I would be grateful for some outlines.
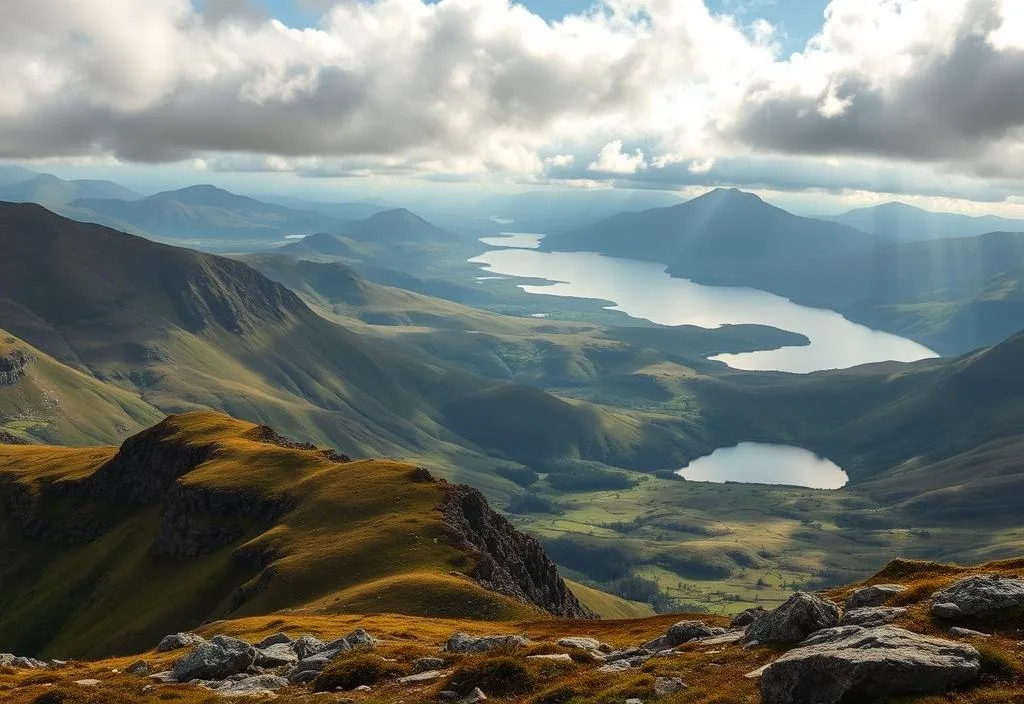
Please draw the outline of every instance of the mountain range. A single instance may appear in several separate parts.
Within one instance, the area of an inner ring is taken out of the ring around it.
[[[1024,232],[1024,220],[1007,218],[992,215],[972,216],[962,214],[934,212],[897,202],[889,203],[850,210],[835,216],[821,218],[853,227],[867,233],[900,242],[907,241],[968,237],[993,232]]]

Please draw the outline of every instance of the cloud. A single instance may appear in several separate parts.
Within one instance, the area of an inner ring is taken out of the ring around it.
[[[643,153],[639,148],[632,154],[627,154],[622,151],[623,144],[622,140],[616,140],[605,145],[598,154],[596,161],[590,163],[587,171],[595,171],[607,174],[633,174],[648,167]]]

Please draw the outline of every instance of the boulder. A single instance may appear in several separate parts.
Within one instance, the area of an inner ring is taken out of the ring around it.
[[[850,593],[845,604],[845,610],[851,610],[865,607],[884,606],[890,598],[906,590],[903,585],[895,584],[881,584],[868,586],[859,588]]]
[[[161,639],[156,648],[156,652],[166,652],[195,646],[206,641],[203,637],[193,633],[176,633],[168,635]]]
[[[0,666],[24,669],[38,669],[46,667],[46,663],[36,659],[22,656],[18,656],[8,653],[2,653],[0,656]]]
[[[461,700],[462,704],[476,704],[479,702],[486,701],[488,698],[481,689],[477,687],[472,690],[469,695]]]
[[[715,631],[702,621],[682,621],[671,626],[665,634],[643,645],[644,649],[655,652],[671,648],[696,639],[715,635]]]
[[[990,634],[966,628],[958,627],[953,627],[949,629],[949,633],[951,636],[963,638],[988,638],[992,637]]]
[[[459,653],[481,653],[497,648],[517,648],[529,645],[529,640],[522,636],[516,635],[498,635],[475,637],[462,632],[457,632],[450,637],[446,643],[445,648],[448,652]]]
[[[624,659],[607,663],[597,668],[597,671],[603,673],[616,673],[625,671],[631,669],[632,666],[629,660]]]
[[[413,669],[417,672],[421,672],[435,670],[439,670],[445,667],[446,663],[444,659],[435,657],[422,657],[414,660],[412,662]]]
[[[257,649],[263,649],[274,645],[285,644],[289,644],[292,642],[292,638],[286,634],[281,632],[271,635],[254,644]]]
[[[571,663],[573,662],[572,657],[566,653],[557,653],[555,654],[544,654],[530,655],[525,659],[544,660]]]
[[[150,674],[151,668],[150,664],[143,660],[138,660],[128,666],[124,671],[127,674],[143,676]]]
[[[264,674],[262,675],[249,676],[238,680],[226,681],[213,688],[219,696],[232,697],[272,696],[275,691],[289,685],[288,679],[274,675]]]
[[[256,665],[265,668],[272,668],[295,665],[299,660],[298,656],[292,647],[291,643],[276,643],[262,648],[257,647]]]
[[[429,670],[399,678],[397,681],[400,684],[413,684],[431,681],[442,678],[445,673],[439,670]]]
[[[660,697],[669,695],[688,688],[681,678],[677,677],[655,677],[654,690],[656,696]]]
[[[291,673],[296,673],[309,671],[318,673],[324,669],[326,665],[336,658],[344,651],[340,650],[324,650],[299,661]]]
[[[319,671],[311,669],[307,670],[299,670],[298,669],[291,671],[288,675],[288,679],[291,684],[306,684],[312,681],[319,675]]]
[[[343,638],[353,648],[357,648],[366,647],[371,648],[375,646],[377,641],[362,628],[357,628]],[[331,643],[326,646],[331,648]]]
[[[245,671],[256,662],[257,650],[244,641],[219,634],[209,641],[205,641],[195,646],[189,654],[175,663],[172,668],[173,677],[179,682],[187,682],[194,679],[213,680],[221,680]]]
[[[759,606],[746,609],[735,615],[730,623],[730,629],[745,628],[768,612],[764,607]]]
[[[292,642],[291,646],[298,658],[303,659],[316,654],[326,649],[326,644],[314,636],[306,634]]]
[[[802,641],[812,632],[838,625],[840,618],[838,605],[809,593],[798,592],[777,608],[761,617],[747,627],[745,640],[763,643],[796,643]]]
[[[707,646],[728,644],[737,642],[743,639],[744,634],[743,630],[733,630],[725,633],[701,640],[701,645]]]
[[[1024,580],[995,574],[972,576],[959,580],[948,587],[933,594],[931,610],[933,614],[941,618],[974,617],[986,617],[1006,610],[1024,607]]]
[[[583,650],[590,652],[600,651],[603,652],[608,646],[593,638],[585,637],[566,637],[556,641],[559,647]]]
[[[815,645],[842,640],[850,636],[861,632],[866,629],[860,626],[838,626],[824,629],[814,632],[798,645],[801,647]]]
[[[884,625],[892,622],[906,613],[908,609],[900,607],[861,607],[845,612],[840,622],[841,625],[855,625],[865,627],[872,627]]]
[[[650,655],[651,651],[641,647],[618,651],[615,651],[609,654],[605,658],[605,662],[615,662],[621,660],[631,660],[638,657],[646,657]]]
[[[876,701],[899,695],[942,693],[975,681],[980,673],[980,656],[977,650],[966,644],[923,636],[892,625],[857,631],[843,638],[796,648],[783,655],[764,670],[760,678],[760,689],[763,704],[839,704]]]

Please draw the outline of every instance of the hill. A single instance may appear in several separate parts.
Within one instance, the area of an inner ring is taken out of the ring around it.
[[[342,228],[344,221],[319,213],[270,204],[207,185],[198,185],[177,190],[158,193],[149,197],[131,201],[113,198],[80,198],[67,204],[77,211],[86,211],[100,217],[117,219],[143,231],[160,237],[180,239],[196,239],[206,243],[223,239],[239,242],[263,243],[279,241],[288,235],[301,235]],[[83,214],[76,219],[87,219]]]
[[[66,205],[77,199],[86,198],[115,198],[130,200],[141,198],[139,194],[111,181],[99,180],[80,180],[66,181],[50,174],[40,174],[27,180],[0,186],[0,201],[25,203],[30,202],[52,207]]]
[[[33,653],[100,654],[147,646],[165,632],[229,616],[253,616],[288,609],[309,614],[379,612],[501,620],[543,613],[587,616],[538,545],[492,511],[476,490],[433,480],[425,470],[388,460],[350,461],[342,455],[289,441],[270,429],[206,411],[173,416],[127,440],[122,446],[74,449],[26,445],[0,446],[0,505],[4,505],[0,602],[6,615],[0,628],[2,647]]]
[[[929,211],[899,202],[891,202],[875,206],[853,209],[837,215],[823,218],[849,226],[871,234],[898,241],[928,240],[974,236],[992,232],[1024,232],[1024,220],[1005,218],[991,215],[977,216]]]

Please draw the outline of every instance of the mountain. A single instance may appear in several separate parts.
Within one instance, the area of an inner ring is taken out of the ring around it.
[[[125,222],[145,232],[161,237],[196,239],[206,242],[220,240],[265,242],[269,240],[279,240],[289,235],[339,230],[345,222],[323,214],[266,203],[209,185],[198,185],[172,191],[161,192],[143,199],[131,201],[108,198],[82,198],[69,203],[69,207]]]
[[[14,165],[0,165],[0,187],[28,180],[38,175],[38,172]]]
[[[343,220],[362,220],[385,210],[394,209],[396,205],[387,201],[379,199],[369,199],[347,202],[327,202],[311,201],[300,198],[272,195],[259,196],[259,199],[269,203],[275,203],[293,208],[318,212]]]
[[[492,217],[510,221],[505,227],[510,230],[523,231],[556,232],[576,228],[582,223],[592,223],[619,213],[673,206],[680,202],[680,197],[672,192],[653,190],[633,190],[616,188],[604,189],[576,189],[553,188],[549,189],[491,196],[473,205],[473,210],[485,218]]]
[[[404,208],[382,211],[361,221],[350,223],[340,233],[355,240],[382,246],[389,246],[408,242],[417,243],[444,243],[459,238],[455,234],[434,225]]]
[[[865,232],[898,241],[928,240],[974,236],[997,231],[1014,232],[1024,232],[1024,220],[1004,218],[992,215],[972,216],[951,213],[933,212],[898,202],[891,202],[875,206],[854,209],[835,216],[822,218],[859,229]]]
[[[6,614],[0,627],[0,644],[22,652],[97,655],[149,646],[165,633],[229,616],[238,618],[299,609],[308,614],[380,613],[496,619],[549,615],[588,617],[537,542],[517,531],[472,488],[434,480],[426,470],[390,460],[351,461],[337,452],[295,443],[270,429],[205,411],[170,417],[114,447],[68,448],[0,444],[0,504],[14,507],[3,515],[0,536],[0,601]]]
[[[27,180],[0,186],[0,201],[30,203],[36,203],[51,207],[67,205],[78,199],[99,198],[115,198],[125,200],[136,200],[143,196],[113,182],[102,180],[80,180],[66,181],[50,174],[40,174]]]

